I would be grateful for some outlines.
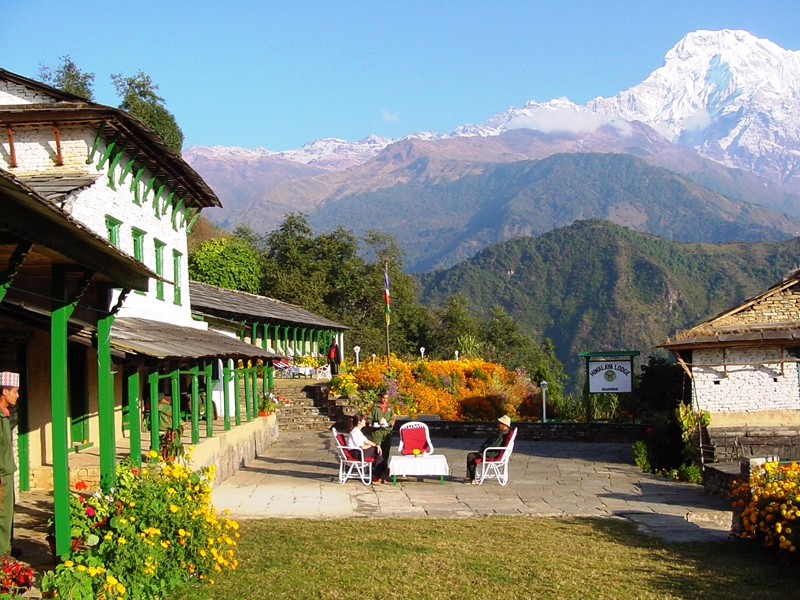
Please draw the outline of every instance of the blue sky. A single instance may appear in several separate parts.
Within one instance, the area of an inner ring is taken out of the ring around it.
[[[800,2],[760,0],[540,1],[330,1],[326,2],[235,0],[220,1],[142,0],[126,4],[83,0],[4,0],[0,30],[0,67],[37,79],[40,65],[56,66],[60,55],[69,54],[82,69],[96,73],[96,101],[117,104],[108,75],[120,72],[130,76],[140,69],[152,77],[185,133],[185,145],[228,145],[284,151],[325,136],[356,140],[371,134],[394,137],[425,130],[447,133],[463,123],[478,123],[507,107],[564,96],[580,104],[598,95],[611,96],[638,83],[662,64],[664,54],[686,33],[699,29],[744,29],[794,51],[800,49]]]

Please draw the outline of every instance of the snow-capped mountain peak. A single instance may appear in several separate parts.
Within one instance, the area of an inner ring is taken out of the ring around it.
[[[254,151],[234,148],[213,147],[210,151],[216,154],[246,158],[273,156],[334,171],[343,170],[368,161],[391,143],[404,139],[433,140],[452,137],[495,136],[512,129],[527,128],[545,131],[591,132],[604,125],[612,125],[624,136],[630,129],[630,122],[639,121],[654,128],[666,137],[727,166],[743,168],[778,181],[800,178],[800,51],[787,50],[766,39],[761,39],[745,31],[725,29],[720,31],[696,31],[688,34],[666,53],[663,65],[654,71],[641,83],[610,98],[597,97],[584,105],[578,105],[563,97],[544,102],[529,101],[521,108],[511,107],[494,115],[481,124],[467,124],[457,127],[450,135],[422,132],[395,139],[371,136],[355,142],[334,138],[315,140],[296,150],[274,152],[260,148]]]

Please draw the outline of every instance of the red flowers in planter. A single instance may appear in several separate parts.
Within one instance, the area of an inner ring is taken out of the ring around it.
[[[34,581],[33,569],[23,565],[16,561],[3,558],[0,564],[0,593],[22,594],[32,586]]]

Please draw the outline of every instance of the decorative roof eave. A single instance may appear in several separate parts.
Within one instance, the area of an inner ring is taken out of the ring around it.
[[[39,195],[8,172],[0,169],[0,200],[3,206],[0,212],[0,227],[21,238],[53,250],[77,263],[101,274],[111,282],[122,287],[146,291],[149,278],[160,278],[142,263],[123,253],[58,207]]]
[[[0,122],[4,125],[49,125],[90,124],[97,127],[103,126],[107,134],[119,134],[136,148],[153,157],[162,177],[166,175],[169,184],[180,194],[184,193],[189,195],[187,204],[202,207],[221,207],[221,202],[217,196],[194,169],[190,166],[155,133],[133,116],[123,110],[83,101],[67,102],[0,106]]]
[[[192,311],[197,314],[210,315],[232,321],[268,321],[272,324],[285,326],[315,328],[342,331],[348,330],[348,327],[295,305],[270,298],[241,291],[227,289],[200,282],[190,281],[190,295]]]
[[[671,351],[726,347],[748,347],[769,345],[774,346],[800,346],[800,323],[796,322],[782,324],[764,325],[749,327],[721,327],[700,329],[696,328],[680,333],[664,343],[658,346]]]

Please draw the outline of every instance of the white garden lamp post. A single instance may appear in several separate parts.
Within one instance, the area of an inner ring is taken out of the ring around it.
[[[355,354],[355,364],[357,368],[359,365],[359,354],[361,349],[360,346],[355,346],[354,345],[353,350]]]
[[[543,381],[539,384],[542,390],[542,412],[543,410],[542,422],[545,423],[547,422],[546,415],[546,392],[548,385],[547,381]]]
[[[459,352],[457,349],[455,352],[455,360],[458,361],[459,359]]]
[[[420,347],[420,349],[421,359],[424,360],[425,349],[424,347]]]
[[[371,356],[372,360],[372,363],[374,363],[376,358],[376,354],[374,352]]]

